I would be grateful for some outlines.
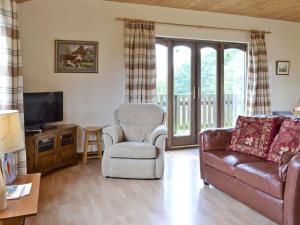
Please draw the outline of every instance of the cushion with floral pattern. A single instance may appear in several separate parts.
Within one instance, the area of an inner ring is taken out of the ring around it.
[[[237,120],[235,129],[233,131],[231,143],[229,147],[230,150],[244,153],[258,157],[266,159],[272,142],[278,130],[279,117],[269,116],[251,117],[239,116]]]
[[[267,157],[267,160],[279,163],[282,154],[287,151],[294,153],[296,153],[300,152],[300,119],[286,119],[282,124],[278,134],[277,135],[274,139]]]

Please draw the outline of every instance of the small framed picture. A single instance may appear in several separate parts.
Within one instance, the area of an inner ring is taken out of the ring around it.
[[[55,40],[55,73],[98,73],[98,42],[92,41],[82,41],[60,40]]]
[[[276,75],[289,75],[290,63],[290,61],[276,61]]]

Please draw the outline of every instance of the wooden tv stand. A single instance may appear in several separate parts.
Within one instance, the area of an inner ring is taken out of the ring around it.
[[[34,173],[39,172],[43,175],[58,168],[70,165],[75,165],[77,162],[77,125],[71,124],[67,124],[63,125],[59,125],[55,128],[36,133],[30,133],[26,134],[25,140],[26,144],[27,162],[27,173]]]

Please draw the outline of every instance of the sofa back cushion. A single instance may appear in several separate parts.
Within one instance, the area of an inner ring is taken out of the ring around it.
[[[145,103],[125,103],[120,106],[118,110],[118,118],[119,122],[124,134],[126,141],[144,142],[148,142],[151,132],[158,126],[164,122],[164,112],[161,107],[155,104]]]
[[[285,119],[281,126],[281,127],[278,133],[274,139],[269,153],[268,152],[267,160],[279,163],[280,161],[281,156],[284,152],[289,151],[293,153],[297,153],[300,152],[300,119]]]
[[[272,142],[278,130],[279,117],[272,116],[248,117],[243,116],[239,116],[237,120],[236,126],[233,131],[231,143],[229,147],[230,150],[244,153],[258,157],[266,159]]]

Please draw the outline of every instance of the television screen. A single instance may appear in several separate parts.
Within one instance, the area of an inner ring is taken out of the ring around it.
[[[38,93],[24,93],[24,114],[25,126],[30,126],[43,125],[47,123],[55,122],[63,120],[63,92],[42,92]]]

